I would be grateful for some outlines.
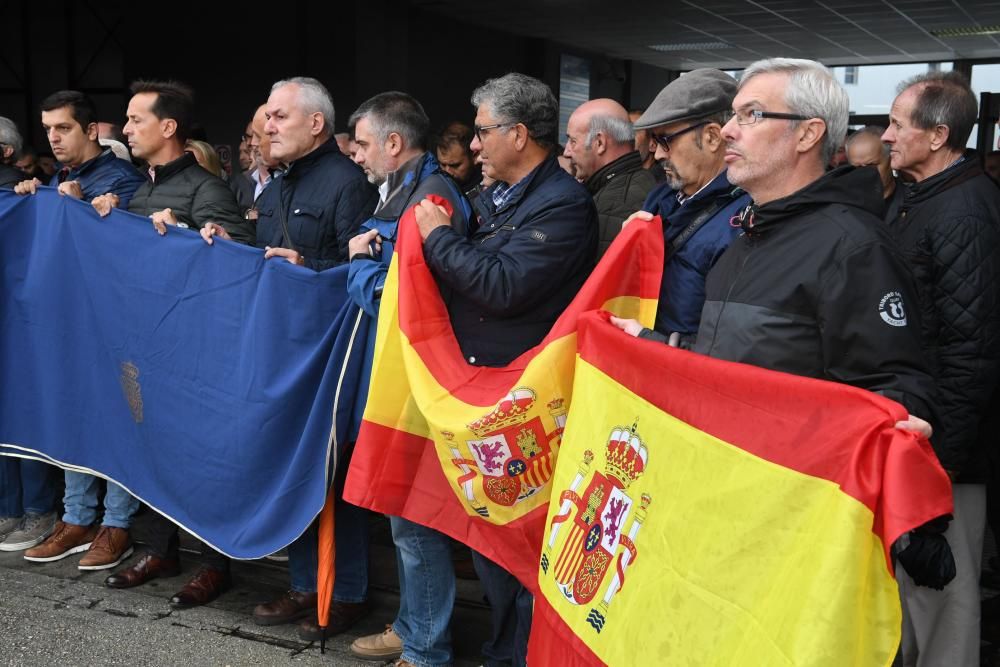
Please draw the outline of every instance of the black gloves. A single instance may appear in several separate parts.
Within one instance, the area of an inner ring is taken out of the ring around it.
[[[897,562],[907,572],[917,585],[942,590],[956,575],[956,567],[953,555],[944,533],[951,519],[951,516],[941,516],[900,537],[893,545],[891,551]]]

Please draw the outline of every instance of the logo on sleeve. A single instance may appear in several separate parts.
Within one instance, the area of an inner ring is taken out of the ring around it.
[[[879,314],[884,321],[891,326],[902,327],[907,325],[906,315],[901,294],[896,291],[892,291],[883,296],[879,304]]]

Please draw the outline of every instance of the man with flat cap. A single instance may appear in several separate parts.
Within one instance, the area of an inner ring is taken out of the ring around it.
[[[655,157],[662,164],[667,180],[650,192],[641,210],[625,221],[650,220],[657,214],[662,218],[665,243],[664,269],[654,330],[643,329],[635,320],[612,319],[616,324],[634,335],[661,340],[675,346],[690,347],[697,333],[705,297],[705,278],[740,229],[730,225],[730,220],[749,204],[750,197],[728,180],[725,159],[725,142],[720,132],[729,118],[732,101],[737,92],[737,82],[724,72],[714,69],[698,69],[678,78],[665,87],[635,123],[636,130],[646,130],[656,145]]]
[[[622,227],[623,221],[641,207],[649,193],[658,184],[653,174],[644,168],[642,157],[635,147],[634,131],[627,110],[613,99],[601,98],[585,102],[574,111],[568,120],[564,156],[570,159],[576,178],[583,183],[592,196],[597,210],[600,229],[598,254],[603,255]]]

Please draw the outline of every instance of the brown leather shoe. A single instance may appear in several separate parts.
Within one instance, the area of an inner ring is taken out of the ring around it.
[[[253,612],[253,620],[257,625],[268,626],[290,623],[308,615],[316,610],[317,596],[315,592],[305,593],[289,590],[280,597],[268,603],[257,605]]]
[[[177,559],[162,558],[146,552],[135,564],[108,577],[105,581],[105,585],[112,588],[128,588],[140,585],[152,579],[160,577],[170,577],[180,575],[180,567]]]
[[[334,601],[331,605],[326,634],[329,637],[342,633],[366,616],[370,611],[370,605],[367,601],[359,603],[351,603]],[[299,624],[298,635],[303,641],[317,641],[321,639],[321,631],[318,625],[318,619],[314,613],[311,618]]]
[[[52,562],[86,550],[90,547],[98,531],[96,526],[83,526],[57,521],[52,534],[42,543],[25,551],[24,558],[29,561],[36,562]]]
[[[202,566],[179,592],[170,599],[170,606],[179,609],[203,605],[215,599],[231,587],[231,578],[229,572],[213,568]]]
[[[133,553],[132,541],[129,535],[129,531],[118,527],[102,526],[90,546],[87,552],[79,562],[78,569],[84,571],[107,569],[115,567]]]

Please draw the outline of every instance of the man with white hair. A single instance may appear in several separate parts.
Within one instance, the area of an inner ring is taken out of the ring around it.
[[[288,169],[274,179],[273,183],[263,191],[256,203],[258,215],[256,234],[257,246],[266,250],[265,258],[281,257],[292,263],[320,270],[348,261],[348,242],[359,232],[361,224],[371,215],[378,201],[378,192],[367,180],[362,170],[341,152],[334,137],[334,107],[329,92],[318,80],[306,77],[296,77],[276,82],[272,87],[265,111],[267,118],[264,130],[270,140],[270,154],[273,159],[288,165]],[[209,243],[214,236],[228,237],[219,225],[207,225],[201,233]]]
[[[648,193],[657,184],[652,174],[643,168],[642,158],[634,146],[633,128],[625,108],[612,99],[602,98],[585,102],[575,110],[568,120],[564,155],[572,164],[576,178],[583,183],[592,196],[597,209],[600,228],[599,255],[603,255],[621,229],[623,221],[635,211],[640,209]]]
[[[26,174],[13,165],[23,147],[23,140],[17,126],[8,118],[0,117],[0,187],[7,188],[12,188],[26,178]]]

